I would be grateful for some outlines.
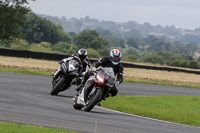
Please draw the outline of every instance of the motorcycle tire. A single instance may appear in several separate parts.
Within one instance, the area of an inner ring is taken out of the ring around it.
[[[54,85],[50,94],[53,95],[58,95],[60,87],[62,86],[65,81],[65,78],[64,77],[60,77],[62,78],[57,82],[55,86]]]
[[[84,106],[84,111],[88,112],[92,110],[90,109],[93,109],[94,106],[98,103],[101,98],[103,94],[102,90],[98,89],[95,95],[91,100],[86,106],[85,108]]]

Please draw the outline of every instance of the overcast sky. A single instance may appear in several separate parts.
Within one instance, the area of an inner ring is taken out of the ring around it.
[[[29,6],[32,10],[34,12],[38,14],[42,14],[61,17],[64,16],[69,19],[73,17],[78,18],[84,18],[88,16],[95,19],[109,21],[122,22],[135,21],[140,24],[147,22],[153,25],[169,26],[173,25],[177,28],[182,28],[191,29],[200,28],[200,0],[35,0],[35,2],[29,2]]]

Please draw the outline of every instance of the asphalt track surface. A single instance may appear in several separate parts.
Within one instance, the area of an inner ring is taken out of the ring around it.
[[[43,76],[24,74],[8,73],[0,72],[0,121],[5,122],[10,122],[34,125],[56,128],[60,128],[72,130],[80,132],[89,133],[157,133],[200,133],[200,128],[196,127],[179,124],[136,116],[113,111],[111,110],[107,110],[97,107],[96,107],[90,112],[86,112],[73,109],[73,101],[72,99],[76,92],[73,87],[59,94],[59,96],[52,96],[49,94],[51,89],[51,76]],[[187,95],[200,96],[200,89],[180,87],[165,86],[157,85],[142,84],[132,83],[123,83],[120,88],[119,95]]]

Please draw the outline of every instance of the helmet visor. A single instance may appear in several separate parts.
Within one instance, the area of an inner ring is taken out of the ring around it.
[[[120,62],[120,59],[122,58],[116,57],[111,57],[112,61],[115,62]]]

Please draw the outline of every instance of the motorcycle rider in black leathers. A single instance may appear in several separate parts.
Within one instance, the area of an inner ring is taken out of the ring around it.
[[[78,71],[80,74],[80,76],[77,82],[79,85],[82,81],[82,77],[80,77],[84,75],[84,73],[86,73],[88,71],[91,66],[91,63],[87,56],[87,50],[82,48],[80,50],[79,48],[77,55],[73,55],[67,58],[65,58],[60,62],[66,62],[70,60],[74,59],[79,62],[80,66],[81,66],[83,67],[79,67]],[[53,74],[53,78],[56,79],[59,75],[61,73],[60,68]]]
[[[92,71],[96,71],[97,68],[101,66],[104,67],[112,67],[115,75],[117,75],[117,78],[115,86],[111,88],[110,92],[108,92],[112,95],[110,96],[116,96],[118,92],[118,88],[119,84],[121,84],[123,81],[123,73],[124,69],[121,63],[120,62],[121,56],[122,56],[121,52],[117,49],[114,49],[110,51],[110,57],[104,57],[98,60],[98,62],[94,62],[92,65],[91,71],[89,71],[86,73],[83,81],[76,89],[78,91],[80,91],[83,87],[85,83],[88,79],[89,77],[93,75],[93,72]]]

